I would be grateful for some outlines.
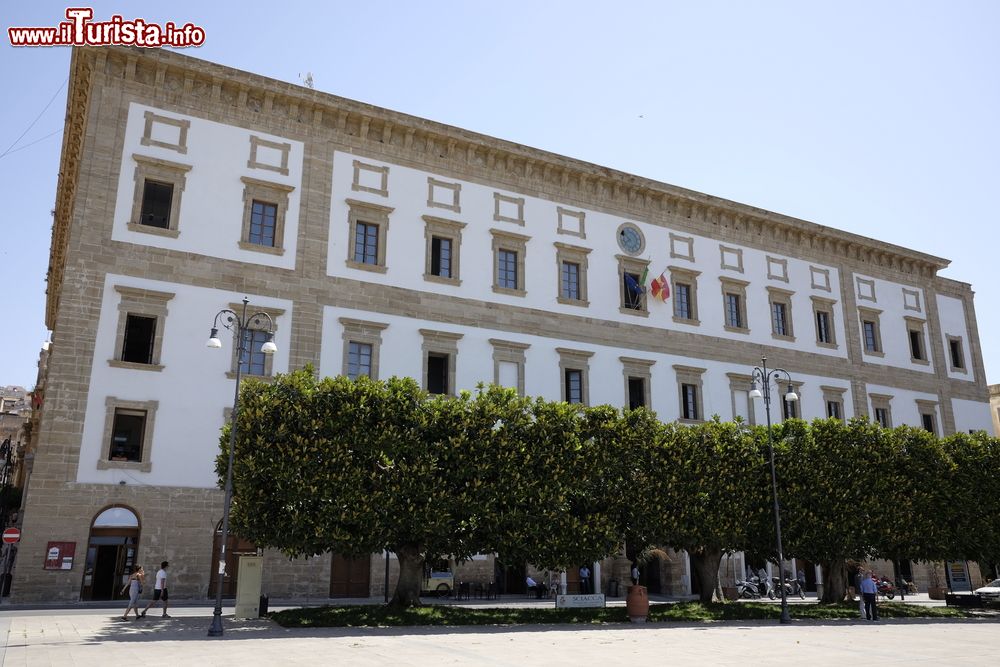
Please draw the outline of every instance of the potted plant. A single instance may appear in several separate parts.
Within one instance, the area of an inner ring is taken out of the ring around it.
[[[941,567],[939,562],[934,561],[930,563],[928,594],[931,599],[938,600],[945,599],[946,589],[943,584]]]

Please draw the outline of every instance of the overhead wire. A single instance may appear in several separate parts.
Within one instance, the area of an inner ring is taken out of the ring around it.
[[[13,152],[14,148],[34,126],[56,98],[68,81],[68,75],[62,82],[50,99],[47,103],[28,126],[8,148],[0,154],[0,158],[4,157],[9,153]]]

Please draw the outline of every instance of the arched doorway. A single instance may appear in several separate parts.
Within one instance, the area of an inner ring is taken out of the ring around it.
[[[128,507],[120,506],[111,506],[101,511],[93,520],[88,541],[81,594],[81,600],[113,600],[123,598],[121,590],[136,565],[136,550],[140,532],[140,524],[136,513]]]
[[[226,572],[223,582],[222,594],[224,598],[235,598],[238,575],[239,557],[243,555],[257,555],[258,551],[254,543],[239,537],[230,532],[227,539],[226,556]],[[211,564],[208,598],[214,598],[216,594],[216,585],[218,577],[218,563],[220,559],[220,549],[222,542],[222,521],[220,520],[216,527]]]

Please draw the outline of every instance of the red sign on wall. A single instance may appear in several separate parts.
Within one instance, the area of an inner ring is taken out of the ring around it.
[[[75,542],[63,542],[49,541],[46,550],[46,557],[44,563],[44,569],[49,570],[71,570],[75,553]]]

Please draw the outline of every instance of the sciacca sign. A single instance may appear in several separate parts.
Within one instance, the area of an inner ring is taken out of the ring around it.
[[[573,608],[596,607],[606,607],[605,595],[601,594],[589,594],[587,595],[560,595],[556,596],[556,608]]]

